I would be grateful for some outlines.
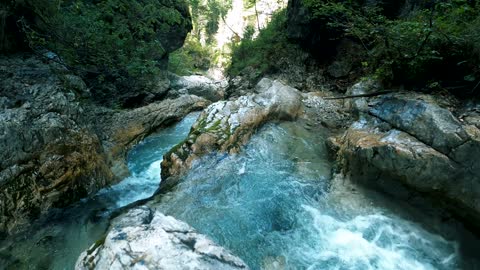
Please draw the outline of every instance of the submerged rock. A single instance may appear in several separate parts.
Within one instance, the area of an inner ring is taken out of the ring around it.
[[[245,263],[225,249],[219,246],[205,236],[198,233],[189,225],[170,216],[166,216],[159,212],[145,206],[142,206],[131,210],[124,215],[113,220],[111,227],[105,238],[99,241],[80,255],[76,265],[76,269],[205,269],[248,269]]]
[[[263,81],[264,88],[258,89],[259,94],[239,97],[236,101],[224,101],[215,103],[208,107],[200,116],[185,141],[174,147],[171,151],[163,156],[160,189],[172,187],[177,183],[178,177],[186,171],[197,158],[214,151],[228,152],[232,153],[238,151],[239,147],[244,144],[260,125],[270,120],[293,120],[302,113],[302,95],[295,89],[285,85],[278,81],[274,81],[270,84]]]
[[[480,222],[480,153],[480,131],[477,127],[463,123],[456,118],[451,111],[439,105],[437,101],[431,96],[412,93],[388,95],[371,99],[363,108],[368,108],[368,114],[362,114],[360,120],[350,126],[341,139],[337,140],[339,144],[338,156],[344,171],[353,179],[381,189],[396,195],[400,195],[396,185],[392,185],[392,181],[409,189],[429,196],[461,217],[469,224],[474,224]]]

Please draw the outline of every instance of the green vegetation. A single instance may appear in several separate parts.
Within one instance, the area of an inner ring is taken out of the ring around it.
[[[181,33],[190,30],[191,24],[186,7],[182,1],[172,0],[143,0],[139,1],[117,0],[94,1],[26,0],[25,7],[33,12],[35,24],[23,17],[23,29],[32,48],[39,52],[46,49],[55,53],[59,56],[57,60],[85,79],[89,86],[100,88],[107,83],[112,84],[116,88],[122,88],[132,90],[149,87],[165,64],[168,52],[180,46],[183,41],[180,37],[180,42],[168,40],[172,38],[170,33],[175,32],[181,37]]]
[[[357,41],[365,50],[365,56],[362,62],[366,73],[375,73],[380,77],[388,81],[417,84],[423,84],[438,80],[444,80],[444,85],[463,85],[473,91],[476,84],[480,78],[480,31],[480,5],[479,1],[455,0],[434,2],[427,5],[419,5],[415,8],[402,14],[397,10],[398,15],[393,17],[387,17],[382,6],[363,5],[356,1],[302,0],[311,12],[311,19],[322,23],[326,26],[323,34],[330,39],[338,39],[347,38]]]
[[[412,7],[402,9],[403,2],[387,1],[375,1],[371,4],[358,0],[303,0],[303,5],[309,10],[308,17],[300,18],[306,27],[310,27],[309,34],[319,39],[307,49],[323,63],[334,56],[335,49],[341,40],[347,39],[356,43],[362,48],[363,52],[356,51],[351,57],[358,76],[374,74],[387,83],[411,85],[415,87],[424,88],[435,84],[460,94],[470,94],[475,91],[480,92],[480,18],[480,1],[456,0],[430,2],[414,1]],[[257,38],[253,38],[253,29],[247,29],[241,42],[233,44],[232,63],[227,73],[234,76],[240,74],[248,67],[252,67],[259,75],[275,71],[275,63],[279,56],[295,55],[296,48],[288,38],[287,26],[292,18],[287,18],[285,10],[276,14],[266,29],[262,29]],[[303,40],[298,44],[305,45],[308,41]]]
[[[220,62],[224,52],[218,48],[214,37],[219,29],[219,23],[223,21],[228,12],[232,7],[232,1],[210,0],[203,1],[199,0],[188,0],[191,9],[193,26],[193,30],[189,35],[183,47],[170,55],[169,70],[180,75],[188,75],[192,73],[202,73],[208,70],[210,67],[215,66]]]
[[[287,27],[290,23],[285,10],[276,13],[267,27],[255,35],[258,27],[253,19],[241,34],[235,33],[229,48],[218,48],[214,37],[232,5],[232,0],[188,0],[192,15],[192,23],[183,0],[141,0],[137,1],[119,0],[10,0],[0,4],[0,50],[10,50],[15,47],[15,38],[7,29],[18,22],[10,15],[21,13],[19,24],[26,34],[29,46],[38,52],[52,51],[59,56],[49,55],[52,60],[60,62],[85,80],[90,88],[107,96],[118,91],[145,89],[153,86],[161,71],[169,65],[171,71],[183,75],[204,72],[214,66],[224,66],[227,59],[231,58],[227,72],[232,77],[243,73],[248,66],[258,76],[277,70],[279,57],[295,57],[298,46],[289,41]],[[386,82],[409,84],[420,86],[435,85],[466,92],[479,92],[480,76],[480,0],[410,1],[412,5],[409,9],[402,9],[403,1],[323,0],[300,0],[309,12],[300,20],[312,22],[310,31],[320,42],[321,47],[316,43],[308,48],[318,59],[332,57],[339,42],[344,39],[354,41],[363,48],[363,53],[356,52],[354,66],[358,75],[375,74]],[[187,38],[184,47],[174,52],[183,42],[182,34],[186,34],[193,26],[193,30]],[[244,0],[244,8],[256,7],[256,0]]]
[[[232,59],[230,67],[228,69],[228,74],[234,76],[239,75],[248,67],[253,67],[259,76],[269,72],[275,69],[275,63],[279,56],[286,56],[294,53],[297,47],[288,41],[286,30],[287,17],[286,16],[286,10],[281,10],[274,14],[271,21],[266,28],[260,30],[259,35],[253,40],[253,33],[254,31],[252,26],[247,26],[244,37],[238,44],[233,43],[232,48]]]
[[[189,75],[192,73],[200,73],[205,71],[209,69],[212,64],[212,60],[214,53],[211,47],[202,45],[198,38],[191,33],[187,37],[184,46],[180,49],[170,54],[169,59],[169,69],[170,71],[179,75]]]

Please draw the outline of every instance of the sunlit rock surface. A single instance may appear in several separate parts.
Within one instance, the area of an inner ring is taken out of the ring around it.
[[[436,198],[445,206],[451,209],[469,223],[474,224],[480,220],[480,166],[478,162],[480,158],[480,131],[476,126],[460,121],[446,106],[430,96],[413,93],[397,93],[371,99],[363,104],[356,104],[357,108],[364,112],[360,114],[360,120],[352,125],[339,141],[339,159],[344,170],[354,179],[368,183],[393,193],[400,193],[395,191],[396,188],[383,180],[392,180],[413,190],[418,191]]]
[[[285,85],[278,81],[268,83],[264,81],[256,95],[243,96],[234,101],[223,101],[212,104],[202,113],[192,129],[186,140],[175,147],[164,156],[162,163],[162,176],[161,189],[175,185],[179,176],[185,172],[198,157],[215,151],[228,152],[236,152],[240,146],[244,144],[255,131],[257,127],[270,120],[293,120],[302,113],[302,97],[298,90]]]
[[[100,240],[89,249],[82,254],[77,262],[76,269],[208,269],[248,269],[244,262],[203,235],[198,233],[189,225],[170,216],[166,216],[159,212],[145,206],[132,209],[124,215],[115,219],[112,223],[111,228],[104,240]]]

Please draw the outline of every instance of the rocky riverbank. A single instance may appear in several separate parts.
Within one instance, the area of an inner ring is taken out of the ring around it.
[[[465,104],[451,95],[443,93],[430,95],[413,92],[398,92],[370,97],[342,98],[334,100],[325,97],[333,93],[323,92],[297,93],[287,98],[291,101],[295,99],[295,116],[302,116],[297,120],[313,130],[317,124],[329,128],[335,135],[327,142],[337,160],[337,167],[345,176],[357,183],[365,184],[403,199],[426,198],[441,208],[449,209],[452,215],[475,227],[480,218],[480,178],[480,171],[477,160],[480,148],[478,104],[472,101]],[[262,106],[263,110],[255,110],[256,100],[264,93],[271,91],[269,97],[275,100],[276,95],[282,97],[282,92],[277,89],[291,89],[277,81],[263,78],[253,90],[258,94],[238,98],[234,101],[215,103],[207,109],[194,126],[188,138],[165,156],[162,165],[162,180],[161,189],[170,187],[176,183],[178,176],[185,172],[198,157],[216,151],[236,152],[241,145],[245,143],[257,127],[266,120],[282,119],[282,117],[268,116],[269,106]],[[346,95],[358,95],[369,94],[383,90],[380,83],[371,79],[363,79],[348,89]],[[243,129],[231,129],[231,121],[239,112],[248,116],[251,111],[256,118],[241,117],[234,123]],[[277,111],[290,110],[291,103],[274,105]],[[246,133],[234,133],[239,130],[248,130]],[[248,99],[251,103],[241,103]],[[291,120],[299,117],[286,117]]]
[[[145,137],[158,129],[181,119],[191,111],[199,110],[210,104],[208,100],[185,91],[177,94],[171,98],[134,109],[113,109],[94,104],[89,90],[80,78],[72,75],[60,66],[45,63],[36,57],[29,55],[17,55],[0,58],[0,79],[2,83],[0,94],[0,152],[2,156],[0,164],[0,233],[11,233],[26,225],[52,208],[64,207],[72,203],[122,179],[129,174],[125,161],[127,151]],[[220,84],[202,83],[204,81],[195,83],[196,94],[201,95],[202,85],[205,86],[207,98],[215,92],[222,92]]]
[[[335,93],[324,91],[303,93],[278,80],[264,78],[253,89],[253,93],[221,102],[224,86],[206,79],[195,77],[174,78],[170,98],[135,109],[119,110],[99,106],[87,101],[89,91],[76,76],[52,73],[49,66],[32,57],[21,59],[3,58],[1,68],[13,67],[3,74],[5,89],[0,100],[2,108],[0,127],[4,157],[1,166],[2,203],[1,207],[3,232],[11,232],[51,209],[65,206],[123,178],[129,173],[125,161],[127,150],[156,130],[180,119],[190,111],[206,108],[183,141],[166,154],[162,163],[162,181],[158,191],[169,191],[193,164],[203,156],[216,152],[237,153],[257,129],[269,121],[293,121],[311,131],[327,128],[333,136],[327,142],[336,158],[336,169],[353,182],[372,187],[408,201],[421,197],[426,198],[472,227],[480,221],[480,190],[479,183],[480,167],[475,162],[480,152],[480,120],[479,105],[472,101],[464,103],[448,95],[428,95],[411,92],[400,92],[366,98],[351,98],[329,99]],[[151,267],[168,264],[175,268],[179,265],[169,260],[177,257],[205,269],[222,265],[234,269],[247,268],[243,262],[195,231],[187,225],[146,206],[141,206],[130,210],[113,220],[105,238],[83,253],[77,264],[78,269],[99,268],[116,254],[119,268],[142,262]],[[346,95],[360,95],[382,90],[381,85],[373,80],[363,80],[350,88]],[[129,241],[135,244],[130,251],[122,249]],[[155,241],[151,240],[151,232],[161,236]]]
[[[462,104],[450,95],[428,95],[411,92],[389,94],[371,98],[359,98],[347,104],[359,115],[358,121],[352,124],[343,135],[333,139],[333,143],[338,150],[338,162],[344,173],[353,180],[386,191],[395,196],[408,200],[418,196],[433,199],[437,204],[450,210],[453,214],[472,226],[478,227],[480,215],[480,169],[478,161],[480,157],[480,140],[478,103]],[[363,81],[352,87],[350,93],[359,94],[375,91],[375,87],[369,81]],[[411,192],[417,192],[416,196]]]

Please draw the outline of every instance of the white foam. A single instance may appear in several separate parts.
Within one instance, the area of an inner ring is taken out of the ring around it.
[[[314,248],[307,252],[307,256],[312,257],[316,260],[325,261],[334,260],[351,269],[436,269],[427,259],[418,254],[418,245],[424,245],[426,249],[431,246],[439,247],[443,254],[427,254],[438,259],[446,258],[440,262],[445,266],[454,265],[457,257],[455,243],[449,242],[438,236],[433,237],[420,229],[407,228],[407,231],[392,227],[396,221],[380,214],[374,214],[362,216],[357,216],[350,220],[340,221],[328,215],[323,214],[317,209],[310,206],[302,206],[313,217],[313,228],[316,236]],[[365,236],[372,232],[376,235],[371,239]],[[409,224],[402,224],[403,228]],[[417,239],[424,239],[422,243]],[[409,234],[408,229],[413,230]]]
[[[240,175],[241,175],[245,174],[246,170],[246,162],[243,162],[242,166],[240,167],[237,174]]]
[[[159,185],[160,181],[160,165],[162,160],[157,160],[149,165],[147,169],[138,174],[133,175],[128,177],[118,184],[114,186],[110,189],[108,193],[118,198],[116,205],[117,207],[121,207],[129,204],[138,200],[146,198],[150,196],[155,192]]]

